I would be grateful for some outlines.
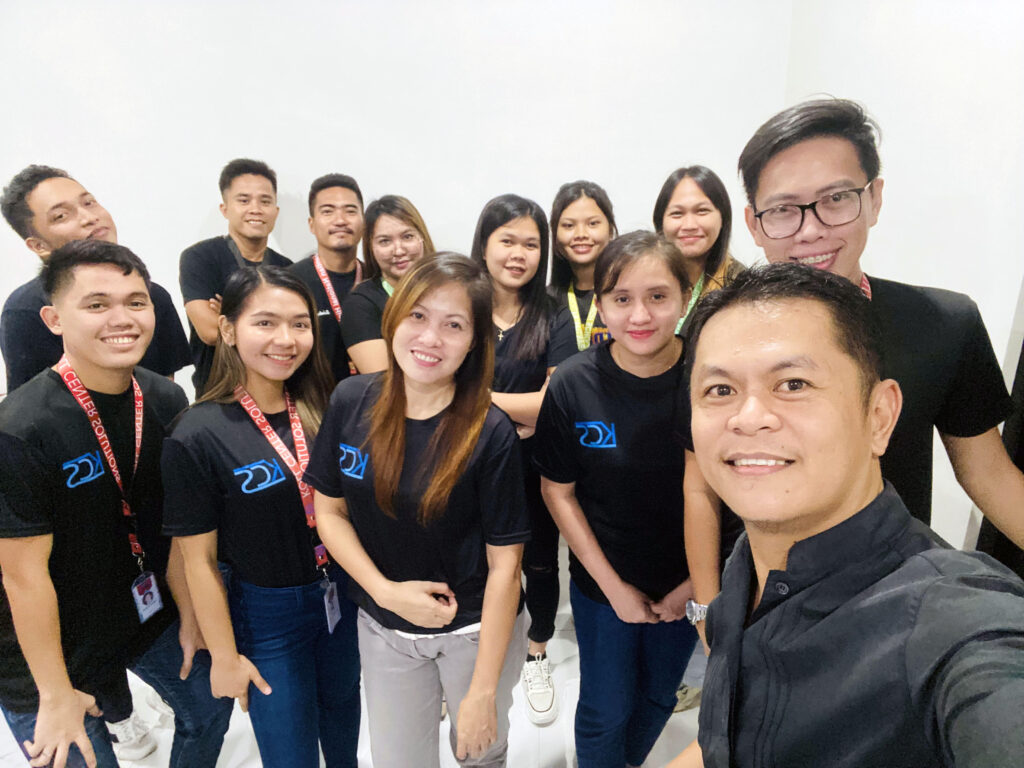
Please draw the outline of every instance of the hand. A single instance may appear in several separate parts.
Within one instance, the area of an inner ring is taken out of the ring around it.
[[[657,623],[660,619],[653,611],[651,607],[653,601],[644,593],[630,584],[622,582],[620,587],[612,593],[606,594],[612,607],[620,620],[627,623]]]
[[[695,625],[706,657],[710,655],[710,649],[706,637],[706,621],[702,620]]]
[[[98,718],[102,713],[95,701],[94,697],[78,690],[71,689],[69,693],[51,699],[41,698],[34,733],[35,742],[24,741],[23,745],[31,760],[30,765],[35,767],[52,765],[56,768],[65,766],[70,745],[75,743],[89,768],[94,768],[97,764],[95,754],[85,728],[84,719],[87,714]]]
[[[527,425],[517,424],[516,427],[516,431],[519,439],[524,440],[530,438],[535,434],[536,428]]]
[[[179,643],[182,649],[183,661],[179,674],[181,680],[186,680],[191,671],[194,655],[197,650],[206,648],[202,634],[193,616],[192,621],[182,618],[179,631]]]
[[[219,698],[226,697],[237,698],[243,712],[248,712],[248,699],[250,683],[256,686],[259,691],[265,695],[270,695],[273,691],[253,663],[242,654],[238,654],[232,659],[219,661],[215,658],[212,665],[210,675],[212,696]]]
[[[651,608],[658,617],[660,621],[665,622],[675,621],[686,617],[686,604],[693,597],[694,593],[691,580],[687,579],[667,594],[659,601],[652,604]]]
[[[458,607],[454,592],[444,583],[421,581],[407,581],[403,582],[391,582],[381,606],[391,611],[415,626],[434,629],[446,626],[454,620]]]
[[[481,757],[495,741],[497,737],[497,715],[494,695],[475,693],[471,688],[460,703],[457,715],[457,734],[456,757],[460,760]]]
[[[220,294],[216,294],[211,298],[209,300],[209,305],[211,309],[218,315],[222,314],[221,313],[222,296]]]

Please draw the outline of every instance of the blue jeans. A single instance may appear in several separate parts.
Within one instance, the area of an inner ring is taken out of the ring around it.
[[[328,632],[321,580],[300,587],[264,588],[233,579],[230,591],[232,615],[238,650],[250,659],[273,690],[266,696],[250,685],[249,713],[263,764],[277,768],[318,768],[320,744],[328,768],[355,768],[360,719],[360,668],[356,629],[357,607],[346,598],[347,574],[333,565],[327,573],[338,588],[341,617],[332,634]]]
[[[575,721],[576,752],[579,768],[623,768],[624,764],[638,766],[643,763],[673,711],[676,691],[698,637],[696,630],[685,618],[674,622],[651,624],[632,624],[621,621],[611,607],[586,598],[571,582],[570,598],[580,656],[580,692]]]
[[[177,620],[164,631],[130,668],[137,675],[156,690],[175,712],[175,729],[169,768],[215,768],[233,706],[232,699],[216,699],[211,695],[209,678],[210,658],[207,651],[199,651],[195,656],[188,680],[180,681],[179,673],[183,658],[178,639],[179,624]],[[117,768],[118,764],[110,743],[110,736],[102,718],[86,717],[85,725],[98,761],[98,768]],[[5,713],[19,747],[23,741],[33,739],[37,713]],[[72,747],[67,765],[71,768],[84,768],[85,763],[76,747]]]

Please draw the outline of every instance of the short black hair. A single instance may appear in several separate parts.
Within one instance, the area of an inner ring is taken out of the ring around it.
[[[85,239],[72,241],[54,250],[39,272],[46,297],[52,302],[54,295],[65,289],[73,282],[73,270],[79,266],[108,264],[121,268],[123,274],[128,275],[135,271],[142,277],[149,291],[151,283],[149,272],[140,258],[125,246],[100,240]]]
[[[332,173],[320,177],[314,180],[311,185],[308,198],[309,214],[312,216],[314,212],[314,205],[317,194],[321,191],[336,187],[346,188],[354,192],[358,199],[360,208],[364,208],[364,203],[362,194],[358,184],[354,178],[344,174],[336,173]]]
[[[709,275],[715,275],[727,254],[731,235],[732,209],[728,193],[720,177],[710,169],[700,164],[676,169],[665,181],[656,200],[653,215],[653,222],[656,233],[663,234],[663,220],[668,205],[676,188],[684,178],[691,178],[719,212],[722,223],[718,237],[706,254],[704,272]]]
[[[4,188],[0,200],[0,211],[7,222],[23,240],[38,235],[32,226],[33,213],[27,203],[27,198],[40,183],[51,178],[71,178],[66,171],[45,165],[33,164],[18,172]]]
[[[231,161],[222,169],[219,179],[219,186],[222,196],[237,177],[248,174],[262,176],[269,180],[276,196],[277,190],[277,180],[276,173],[263,161],[245,158],[238,158]]]
[[[833,321],[835,343],[857,364],[866,403],[874,386],[881,378],[881,358],[878,331],[870,313],[870,303],[858,286],[843,277],[811,267],[789,263],[778,263],[746,269],[722,289],[709,294],[695,307],[686,338],[686,362],[687,378],[692,371],[696,347],[703,328],[714,315],[730,307],[791,300],[806,300],[817,301],[828,309]]]
[[[870,183],[879,175],[881,164],[877,146],[881,139],[880,127],[861,105],[849,99],[828,98],[805,101],[778,113],[762,125],[747,143],[739,158],[738,169],[742,177],[749,204],[754,207],[761,173],[770,160],[785,149],[809,139],[826,136],[834,136],[848,140],[855,147],[861,167]]]

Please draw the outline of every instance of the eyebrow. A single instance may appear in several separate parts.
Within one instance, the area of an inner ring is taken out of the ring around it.
[[[796,369],[806,369],[817,370],[819,367],[813,359],[805,355],[800,355],[783,359],[777,362],[769,369],[769,373],[778,373],[785,370]],[[714,377],[732,378],[732,373],[725,368],[715,365],[703,364],[697,372],[699,378]]]
[[[815,197],[815,201],[828,194],[834,191],[856,188],[858,185],[855,180],[848,178],[844,178],[835,181],[825,186],[820,188],[813,193]],[[767,208],[780,203],[798,201],[802,198],[796,194],[788,193],[779,193],[767,197],[763,207]]]
[[[257,317],[278,318],[283,316],[276,313],[265,310],[253,312],[251,317]],[[308,318],[310,317],[309,312],[304,312],[293,315],[291,319]]]
[[[94,291],[82,297],[82,301],[92,300],[98,298],[110,298],[113,294],[102,291]],[[127,298],[142,297],[149,298],[149,294],[144,291],[135,291],[127,295]]]

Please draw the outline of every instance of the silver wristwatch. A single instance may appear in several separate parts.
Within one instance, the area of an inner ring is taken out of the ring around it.
[[[690,623],[694,625],[704,620],[709,606],[698,603],[691,598],[686,605],[686,616]]]

